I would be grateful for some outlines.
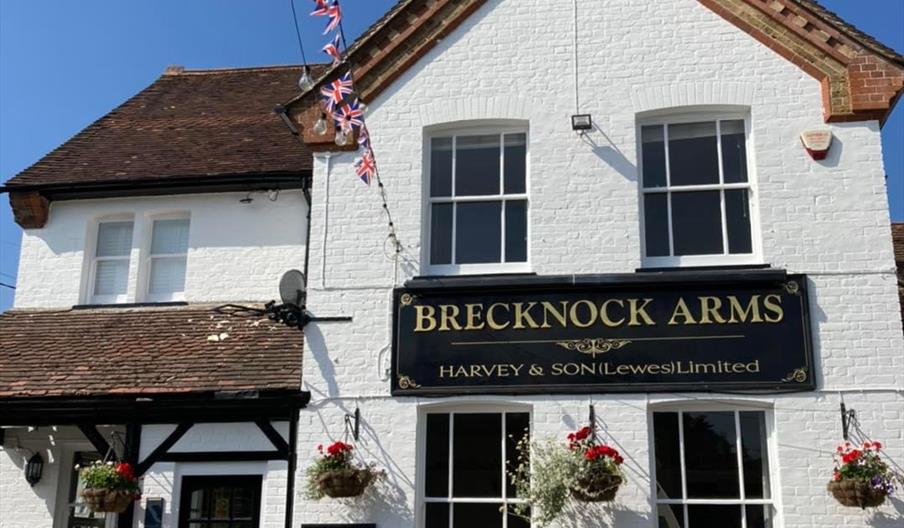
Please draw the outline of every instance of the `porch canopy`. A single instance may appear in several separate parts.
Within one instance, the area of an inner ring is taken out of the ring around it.
[[[14,310],[0,315],[0,425],[41,425],[139,423],[209,422],[272,419],[286,420],[309,400],[309,393],[301,391],[302,332],[274,322],[254,312],[229,305],[179,305],[175,306],[80,308],[65,310]]]

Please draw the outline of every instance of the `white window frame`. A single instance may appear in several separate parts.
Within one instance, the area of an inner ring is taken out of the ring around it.
[[[492,414],[519,413],[528,415],[528,434],[533,439],[533,413],[530,406],[487,403],[457,405],[435,404],[423,406],[420,410],[418,424],[417,471],[417,489],[418,517],[416,525],[425,528],[426,518],[426,504],[431,503],[444,503],[448,504],[463,503],[514,504],[525,503],[526,499],[507,498],[507,477],[505,463],[507,456],[505,417],[501,418],[502,430],[502,498],[472,498],[452,497],[454,470],[454,416],[460,414]],[[431,414],[448,414],[450,422],[449,437],[449,454],[448,497],[426,497],[426,436],[427,416]],[[454,508],[450,508],[449,527],[453,526]],[[503,514],[503,528],[507,528],[508,515]]]
[[[189,238],[191,230],[191,216],[187,213],[171,213],[167,214],[154,215],[148,219],[148,227],[146,230],[144,247],[146,248],[147,256],[144,260],[143,273],[143,292],[145,301],[150,303],[167,302],[176,302],[185,300],[185,283],[181,292],[175,292],[167,294],[150,294],[151,276],[154,259],[171,257],[185,257],[186,263],[186,280],[187,282],[188,259],[188,250],[183,254],[153,254],[153,232],[155,222],[159,220],[187,220],[189,223]]]
[[[772,520],[772,528],[782,528],[780,497],[776,493],[780,489],[774,421],[774,414],[771,408],[752,402],[736,402],[689,403],[685,402],[651,406],[648,419],[651,485],[654,515],[657,519],[659,506],[681,505],[683,514],[683,528],[702,528],[689,525],[688,505],[742,505],[741,528],[747,528],[746,513],[746,506],[771,506]],[[740,412],[763,412],[765,426],[767,466],[769,474],[768,499],[746,499],[745,494],[742,452],[737,449],[737,456],[739,487],[739,499],[691,499],[687,498],[683,416],[685,412],[689,413],[710,412],[734,412],[735,434],[735,446],[741,446]],[[677,499],[659,499],[658,480],[656,473],[655,431],[653,413],[678,413],[679,441],[682,497]]]
[[[486,125],[463,127],[444,127],[431,129],[425,136],[424,150],[425,196],[426,205],[422,219],[424,247],[422,262],[428,263],[424,267],[429,275],[456,275],[502,273],[525,273],[531,271],[530,257],[531,253],[530,190],[530,137],[527,125]],[[455,264],[457,207],[453,206],[452,229],[452,263],[434,265],[431,261],[432,206],[436,203],[445,203],[490,202],[501,201],[501,254],[503,261],[496,263]],[[500,135],[500,181],[499,194],[493,195],[465,196],[454,196],[455,185],[456,154],[457,136]],[[522,262],[505,262],[505,202],[520,200],[526,201],[526,260]],[[504,194],[505,157],[504,138],[505,134],[525,134],[525,193]],[[431,139],[452,137],[452,158],[451,191],[453,196],[443,197],[431,197],[431,174],[432,158]]]
[[[694,112],[668,113],[638,119],[636,128],[638,151],[638,183],[642,265],[648,268],[763,264],[756,172],[754,160],[753,136],[749,111],[735,110],[729,111],[703,110]],[[650,194],[666,194],[668,209],[669,252],[674,254],[674,242],[671,205],[673,193],[679,192],[720,190],[721,204],[722,236],[723,254],[692,255],[648,256],[646,238],[645,195]],[[702,185],[672,186],[669,162],[668,125],[716,121],[719,183]],[[750,217],[751,254],[729,254],[726,216],[725,190],[748,190],[748,209]],[[737,183],[724,183],[724,171],[722,154],[721,121],[740,120],[744,122],[747,182]],[[646,126],[662,126],[666,166],[666,186],[643,188],[643,154],[642,129]]]
[[[87,285],[86,298],[89,304],[105,305],[110,304],[121,304],[129,302],[131,286],[132,256],[135,248],[136,218],[132,215],[117,215],[100,218],[90,224],[93,229],[93,242],[90,247],[86,247],[91,260]],[[127,256],[107,257],[101,257],[97,256],[100,226],[106,223],[121,223],[124,222],[132,222],[132,239],[130,252]],[[126,291],[122,294],[110,295],[96,295],[95,291],[97,268],[98,261],[118,261],[124,261],[128,262]]]

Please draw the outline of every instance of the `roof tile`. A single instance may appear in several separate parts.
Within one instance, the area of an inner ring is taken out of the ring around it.
[[[190,305],[181,307],[115,308],[58,311],[14,310],[0,315],[0,398],[51,396],[95,396],[115,394],[182,393],[227,390],[253,390],[300,389],[303,337],[301,332],[265,318],[211,305]],[[208,336],[224,332],[230,335],[225,341],[209,342]]]

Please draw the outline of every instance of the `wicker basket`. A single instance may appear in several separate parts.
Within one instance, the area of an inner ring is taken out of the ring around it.
[[[583,502],[605,502],[613,500],[623,480],[620,476],[599,472],[579,479],[578,483],[578,487],[572,489],[571,494],[577,500]]]
[[[838,502],[844,506],[865,508],[870,507],[877,507],[884,503],[887,493],[883,490],[878,490],[872,487],[869,482],[865,481],[852,480],[833,481],[827,484],[827,489],[834,497]]]
[[[342,470],[335,470],[326,472],[319,477],[317,482],[320,490],[327,496],[333,498],[337,498],[356,497],[361,495],[374,479],[374,474],[370,470],[362,469],[344,469]]]
[[[88,509],[93,512],[118,513],[123,513],[134,499],[133,495],[127,492],[100,488],[88,488],[81,491],[81,496],[85,499]]]

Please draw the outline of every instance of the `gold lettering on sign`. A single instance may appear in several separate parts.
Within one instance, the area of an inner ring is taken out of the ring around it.
[[[426,332],[433,331],[436,327],[437,324],[435,318],[436,309],[432,306],[426,305],[415,305],[416,315],[416,323],[415,332]]]
[[[485,328],[485,323],[481,320],[483,305],[481,304],[465,304],[466,312],[466,323],[465,330],[479,330]]]
[[[610,303],[617,304],[620,308],[624,309],[624,302],[619,299],[608,299],[601,304],[599,312],[600,318],[604,325],[608,327],[617,327],[623,325],[626,320],[624,316],[617,320],[611,319],[609,315],[609,309],[608,307]]]
[[[729,323],[748,322],[757,323],[763,322],[760,312],[760,305],[759,301],[760,295],[752,295],[745,310],[736,296],[729,296],[730,314]]]
[[[726,321],[721,315],[718,310],[722,307],[722,301],[718,297],[708,296],[702,296],[697,298],[700,300],[701,312],[700,324],[711,324],[714,322],[720,324],[724,324]]]
[[[766,322],[773,323],[777,323],[782,321],[784,317],[784,312],[781,306],[782,299],[780,295],[771,294],[764,297],[764,306],[766,311],[765,318]]]
[[[526,326],[530,328],[539,328],[536,322],[532,317],[529,312],[538,303],[534,302],[527,303],[527,309],[524,309],[524,303],[513,303],[514,309],[514,317],[515,321],[512,329],[522,329]]]
[[[460,331],[462,328],[460,324],[456,319],[460,313],[459,307],[455,305],[440,305],[441,319],[439,330],[442,331],[447,331],[451,329],[458,330]]]
[[[546,329],[552,327],[549,323],[549,315],[552,315],[558,322],[561,327],[567,327],[567,320],[566,316],[568,303],[567,301],[561,301],[561,311],[559,311],[550,302],[544,301],[541,304],[544,311],[544,320],[542,328]]]
[[[507,328],[510,324],[510,322],[506,321],[505,324],[499,324],[496,320],[494,314],[494,310],[499,307],[503,308],[507,312],[509,311],[508,306],[503,303],[494,303],[488,308],[486,317],[488,326],[494,330],[501,330]]]
[[[681,297],[677,302],[671,317],[667,325],[675,325],[680,324],[684,325],[693,324],[697,324],[697,322],[694,318],[683,297]],[[677,319],[677,318],[682,318],[682,322],[678,323]]]
[[[646,311],[646,308],[654,299],[645,298],[642,305],[638,306],[638,299],[628,299],[630,308],[630,320],[628,326],[639,326],[642,324],[638,321],[638,317],[644,320],[644,324],[650,326],[655,326],[655,323]]]
[[[597,317],[597,308],[593,303],[587,300],[579,300],[573,304],[569,313],[570,319],[572,324],[580,328],[587,328],[592,326]],[[589,312],[589,316],[586,321],[587,322],[579,320],[578,307],[582,305],[587,307]]]

